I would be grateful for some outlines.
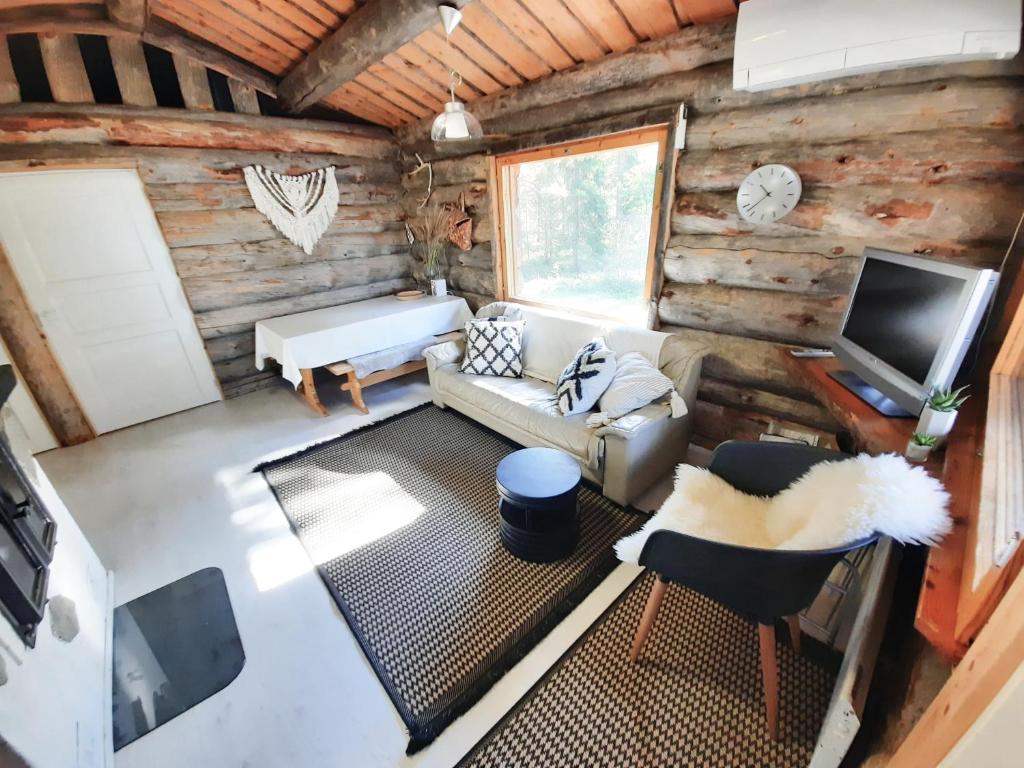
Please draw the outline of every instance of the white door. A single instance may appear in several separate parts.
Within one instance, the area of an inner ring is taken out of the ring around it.
[[[221,394],[155,217],[137,173],[128,169],[0,174],[0,240],[78,400],[97,433],[103,433],[220,399]]]

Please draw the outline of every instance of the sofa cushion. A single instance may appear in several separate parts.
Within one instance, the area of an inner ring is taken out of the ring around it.
[[[525,375],[552,383],[556,382],[563,369],[581,347],[595,338],[603,335],[602,325],[597,321],[575,318],[548,310],[543,310],[532,307],[523,307],[523,315],[526,325],[524,336],[524,359]]]
[[[517,378],[523,375],[522,349],[523,321],[508,321],[503,318],[487,318],[466,322],[466,353],[461,365],[461,371],[465,373]]]
[[[616,370],[616,359],[614,354],[604,343],[603,339],[597,338],[582,347],[562,372],[556,384],[556,395],[559,408],[564,415],[573,415],[590,411],[611,382]]]
[[[561,449],[590,464],[597,453],[595,431],[585,425],[586,414],[566,417],[559,411],[555,397],[554,385],[529,377],[518,379],[459,374],[453,365],[445,365],[435,371],[436,385],[440,390],[490,413],[497,419],[512,424],[551,445]]]
[[[618,358],[616,371],[613,379],[600,398],[597,415],[604,417],[599,423],[608,423],[642,407],[673,391],[675,383],[653,366],[641,353],[628,353]],[[598,419],[591,419],[591,424],[597,423]]]

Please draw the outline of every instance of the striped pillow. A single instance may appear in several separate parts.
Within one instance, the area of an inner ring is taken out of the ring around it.
[[[601,396],[598,406],[599,412],[609,420],[614,420],[648,404],[674,390],[674,383],[639,353],[633,352],[620,355],[614,378]]]

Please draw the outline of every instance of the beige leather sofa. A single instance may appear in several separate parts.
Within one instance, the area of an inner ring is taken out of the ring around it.
[[[509,313],[520,311],[526,323],[524,334],[524,377],[520,379],[461,374],[458,369],[464,354],[464,341],[450,341],[424,350],[434,403],[441,407],[450,407],[526,447],[543,446],[564,450],[579,462],[584,476],[602,487],[605,496],[627,506],[686,457],[703,357],[707,348],[672,335],[610,324],[515,304]],[[587,414],[565,417],[558,409],[554,394],[557,377],[579,348],[596,337],[603,337],[607,345],[617,353],[641,352],[672,380],[689,413],[673,419],[669,402],[655,402],[622,417],[607,426],[587,427]],[[501,314],[507,305],[495,304],[480,311],[487,314]]]

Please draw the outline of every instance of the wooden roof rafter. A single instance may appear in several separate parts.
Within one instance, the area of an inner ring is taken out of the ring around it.
[[[587,63],[595,63],[695,23],[703,23],[736,13],[737,0],[453,0],[464,12],[463,24],[446,38],[437,16],[438,0],[105,0],[9,0],[0,11],[0,33],[97,34],[113,38],[129,36],[194,60],[244,85],[275,97],[284,109],[297,114],[319,102],[393,129],[431,117],[447,100],[451,70],[462,76],[455,95],[464,102],[474,102]]]

